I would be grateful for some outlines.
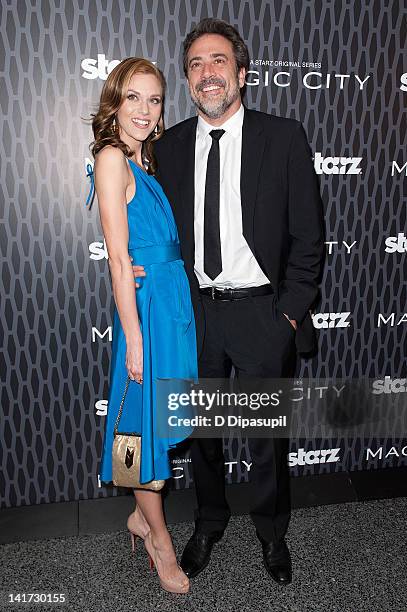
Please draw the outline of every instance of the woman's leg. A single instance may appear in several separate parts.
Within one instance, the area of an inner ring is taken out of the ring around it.
[[[148,523],[150,530],[145,539],[145,545],[156,566],[159,575],[164,587],[168,589],[177,588],[187,590],[189,583],[188,579],[178,565],[172,541],[165,522],[163,511],[161,493],[145,490],[136,489],[135,494],[137,505]]]
[[[130,532],[141,537],[143,539],[145,538],[150,529],[147,521],[142,511],[140,506],[137,502],[136,492],[134,489],[134,493],[136,504],[135,510],[129,515],[127,522],[127,526]]]
[[[147,490],[135,489],[134,493],[136,500],[136,508],[148,524],[152,532],[153,540],[159,540],[164,545],[169,545],[172,547],[171,539],[167,529],[164,517],[162,505],[162,497],[160,492],[149,491]]]

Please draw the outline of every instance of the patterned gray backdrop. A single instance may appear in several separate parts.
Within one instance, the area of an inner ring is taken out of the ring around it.
[[[2,135],[1,178],[2,221],[0,242],[3,285],[0,310],[4,339],[1,355],[1,439],[0,504],[5,507],[116,495],[118,491],[99,486],[98,475],[108,384],[112,303],[110,281],[96,204],[89,213],[84,206],[88,187],[84,173],[92,131],[84,119],[95,109],[107,71],[126,56],[145,56],[158,64],[168,79],[167,126],[194,114],[180,62],[182,40],[191,27],[206,15],[225,19],[238,28],[248,45],[252,60],[245,103],[252,108],[303,121],[321,182],[328,242],[321,300],[314,315],[320,349],[317,358],[299,363],[298,376],[387,379],[383,389],[406,388],[406,241],[406,203],[402,189],[406,179],[406,117],[404,109],[407,87],[405,3],[401,0],[338,2],[334,1],[188,0],[61,0],[55,2],[28,0],[4,0],[1,4],[0,94]],[[407,448],[401,438],[293,440],[291,451],[339,448],[337,462],[292,465],[292,475],[375,468],[405,463]],[[225,469],[229,482],[247,481],[249,457],[244,441],[226,441],[228,462]],[[190,487],[191,477],[188,455],[174,460],[175,487]]]

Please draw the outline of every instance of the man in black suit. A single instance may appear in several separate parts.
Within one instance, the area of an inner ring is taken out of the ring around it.
[[[247,48],[237,31],[226,22],[205,18],[186,38],[184,45],[184,70],[198,115],[170,128],[156,144],[159,180],[173,208],[195,311],[200,378],[227,378],[233,365],[240,379],[291,377],[295,374],[297,352],[308,352],[315,348],[315,335],[309,310],[317,296],[324,241],[322,204],[307,138],[300,122],[250,110],[242,105],[241,96],[249,63]],[[284,537],[288,527],[291,509],[288,463],[288,439],[250,439],[252,502],[250,514],[263,550],[263,561],[271,577],[280,584],[288,584],[292,577],[291,557]],[[191,448],[198,512],[195,530],[184,551],[180,564],[188,575],[193,578],[208,565],[214,543],[220,540],[230,517],[230,511],[225,497],[224,460],[221,439],[195,439]],[[140,269],[135,267],[135,276],[140,276]]]

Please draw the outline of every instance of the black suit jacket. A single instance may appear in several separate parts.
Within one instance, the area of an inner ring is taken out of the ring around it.
[[[242,132],[241,175],[240,180],[243,234],[256,259],[276,292],[278,308],[297,321],[296,344],[297,352],[309,352],[316,348],[316,337],[309,311],[318,294],[318,283],[324,247],[323,211],[318,182],[305,132],[300,121],[245,109]],[[194,270],[194,171],[197,116],[171,127],[155,145],[158,168],[157,177],[170,201],[178,228],[182,254],[190,284],[197,328],[198,355],[202,348],[205,326],[198,283]]]

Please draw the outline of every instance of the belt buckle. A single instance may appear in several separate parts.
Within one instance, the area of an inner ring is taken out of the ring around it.
[[[215,288],[213,285],[211,288],[211,296],[212,300],[215,300]]]
[[[218,289],[219,293],[220,291],[221,296],[219,299],[222,301],[229,301],[233,300],[233,289],[228,287],[224,287],[226,288]]]

